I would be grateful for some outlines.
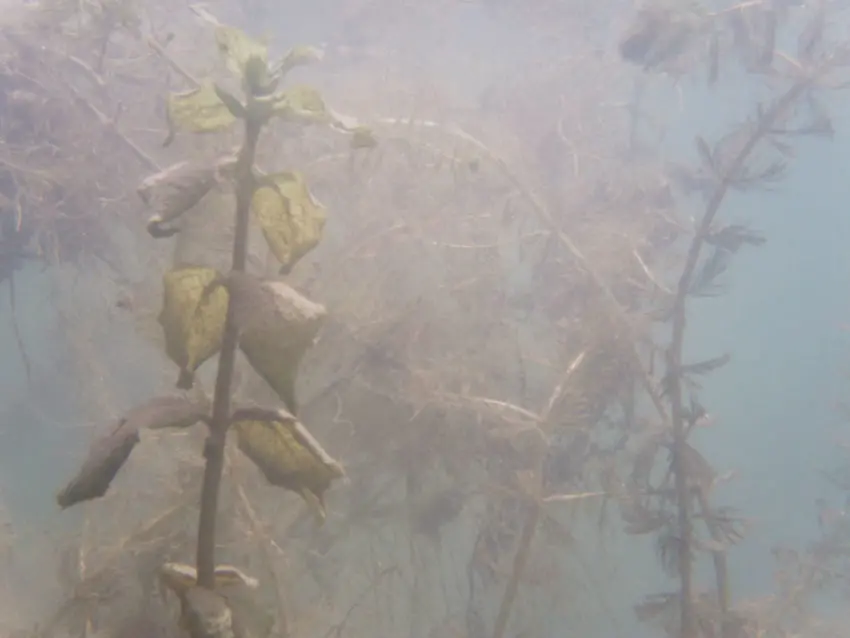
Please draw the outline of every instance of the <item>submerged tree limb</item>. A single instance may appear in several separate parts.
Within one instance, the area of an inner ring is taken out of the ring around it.
[[[761,115],[752,133],[726,168],[706,208],[689,248],[673,301],[671,341],[666,352],[666,364],[669,375],[669,389],[673,442],[672,468],[676,495],[679,542],[678,561],[678,572],[681,588],[680,617],[680,638],[697,638],[698,630],[694,609],[693,588],[693,526],[688,476],[685,458],[687,435],[680,374],[686,322],[685,308],[701,253],[712,224],[734,180],[759,142],[772,131],[775,124],[814,83],[818,75],[813,74],[797,81]],[[722,609],[726,606],[723,601],[728,598],[724,559],[721,565],[716,564],[718,579],[718,590]]]

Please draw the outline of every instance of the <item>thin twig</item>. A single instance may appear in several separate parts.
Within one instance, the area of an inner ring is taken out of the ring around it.
[[[542,486],[542,475],[545,449],[541,446],[535,460],[535,481],[538,492],[529,505],[529,510],[522,528],[516,552],[513,559],[510,576],[501,600],[493,632],[493,638],[504,638],[512,608],[519,590],[519,584],[525,571],[530,555],[533,542],[540,521],[543,505],[539,492]],[[567,384],[586,357],[587,351],[582,351],[568,366],[555,386],[541,414],[542,427],[546,427],[549,423],[553,409],[561,400],[567,388]]]
[[[276,602],[278,609],[278,633],[281,638],[288,638],[290,634],[290,628],[285,591],[274,567],[274,560],[269,548],[272,544],[263,524],[259,519],[242,485],[238,483],[237,492],[253,532],[259,539],[259,546],[261,551],[276,593]]]
[[[187,71],[178,63],[174,59],[154,38],[147,38],[148,45],[165,60],[167,64],[187,81],[193,88],[197,88],[201,86],[200,81],[195,78],[192,74]]]
[[[24,365],[27,382],[31,388],[32,383],[32,376],[30,360],[20,332],[19,324],[17,319],[16,302],[16,292],[14,270],[9,277],[10,307],[10,315],[12,327],[22,361]]]

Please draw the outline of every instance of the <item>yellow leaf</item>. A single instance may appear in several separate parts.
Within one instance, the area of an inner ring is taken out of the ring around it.
[[[313,123],[332,123],[331,114],[318,90],[310,86],[298,85],[276,93],[273,97],[273,106],[272,110],[274,114],[285,119]]]
[[[339,113],[326,105],[320,93],[312,87],[300,85],[278,92],[271,96],[270,105],[271,115],[290,121],[312,124],[325,124],[338,131],[351,135],[351,147],[355,149],[366,148],[374,148],[378,144],[370,128],[362,125],[353,117]]]
[[[263,180],[253,196],[252,209],[255,215],[272,252],[281,264],[283,271],[288,271],[300,259],[317,245],[321,238],[326,220],[325,210],[314,199],[308,189],[301,174],[287,172],[269,176]]]
[[[218,25],[215,31],[216,44],[220,53],[224,58],[229,70],[240,77],[244,75],[248,61],[252,58],[257,58],[267,65],[267,48],[265,44],[257,41],[238,28],[225,25]]]
[[[236,431],[239,449],[254,462],[271,484],[300,494],[321,522],[325,517],[324,494],[334,480],[345,476],[341,465],[328,454],[301,423],[285,410],[268,410],[260,408],[243,408],[235,411],[233,417],[233,427]]]
[[[290,121],[301,122],[309,124],[326,124],[335,130],[352,135],[351,144],[352,148],[373,148],[378,144],[370,128],[360,124],[354,117],[339,113],[326,105],[320,93],[312,87],[300,85],[275,93],[272,97],[271,114]]]
[[[322,50],[311,46],[297,46],[286,53],[274,69],[274,74],[284,75],[297,66],[305,65],[323,60],[324,54]]]
[[[354,128],[351,132],[352,135],[350,145],[353,149],[374,148],[377,146],[377,141],[374,136],[372,130],[365,126],[359,125]]]
[[[213,82],[206,82],[197,88],[183,93],[174,93],[169,96],[167,107],[169,125],[173,136],[174,131],[184,131],[198,133],[214,132],[224,130],[233,124],[235,118],[228,108],[220,98]]]
[[[206,289],[219,275],[213,268],[187,267],[168,271],[164,276],[164,299],[159,321],[164,331],[167,356],[181,368],[177,387],[187,389],[193,386],[195,370],[220,350],[228,304],[228,293],[224,287],[216,287],[209,293],[201,304]]]

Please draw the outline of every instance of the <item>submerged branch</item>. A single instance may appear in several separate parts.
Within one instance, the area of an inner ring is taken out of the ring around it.
[[[231,393],[238,338],[234,303],[230,299],[228,307],[218,366],[210,430],[204,452],[206,460],[201,496],[197,551],[197,581],[199,586],[212,589],[215,579],[215,547],[216,525],[220,486],[224,463],[224,455],[227,429],[230,422]],[[245,125],[245,138],[237,160],[235,171],[236,185],[236,217],[232,259],[232,271],[242,272],[246,268],[251,199],[255,188],[253,169],[261,124],[249,117]]]
[[[501,600],[493,632],[493,638],[503,638],[506,632],[511,611],[519,590],[519,585],[530,557],[532,544],[540,522],[541,510],[545,501],[538,492],[529,505],[528,515],[524,521],[519,541],[512,565],[510,577]],[[541,422],[544,427],[548,424],[553,409],[563,397],[569,380],[584,361],[587,352],[585,349],[572,361],[554,388],[546,405],[540,416]],[[544,454],[540,453],[535,462],[535,481],[538,487],[542,487],[542,481]]]
[[[717,591],[717,601],[721,619],[721,636],[725,638],[728,634],[729,624],[730,589],[728,579],[728,573],[727,558],[725,550],[712,551]],[[707,527],[712,540],[721,547],[723,546],[723,537],[711,516],[711,511],[707,490],[701,487],[697,488],[697,498],[700,504],[700,513]]]
[[[795,83],[761,116],[753,132],[730,163],[708,204],[689,248],[681,276],[677,285],[672,314],[672,334],[666,357],[667,371],[681,371],[686,318],[685,307],[702,250],[713,222],[734,180],[759,142],[770,133],[776,123],[813,84],[817,78],[815,74]],[[696,638],[697,632],[693,595],[693,525],[687,471],[684,454],[687,439],[681,377],[678,373],[669,375],[669,387],[673,443],[673,464],[680,545],[678,556],[678,571],[681,584],[681,638]],[[725,582],[717,584],[721,598],[728,597],[728,585],[725,581],[725,569],[718,569],[718,579]]]

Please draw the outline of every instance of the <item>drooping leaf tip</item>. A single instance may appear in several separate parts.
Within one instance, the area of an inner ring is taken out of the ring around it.
[[[181,369],[176,384],[176,388],[183,390],[191,390],[194,385],[194,374],[192,371],[185,369]]]

